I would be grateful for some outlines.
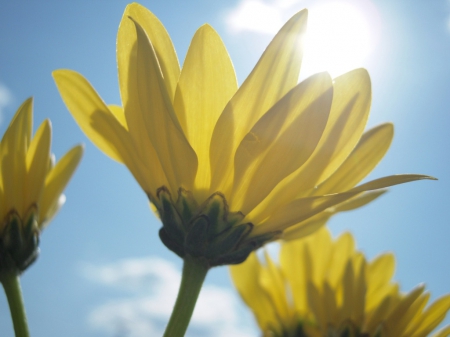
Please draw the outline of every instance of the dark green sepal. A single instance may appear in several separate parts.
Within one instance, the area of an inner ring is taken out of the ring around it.
[[[241,212],[230,212],[225,196],[219,192],[214,193],[199,206],[190,192],[180,188],[177,194],[177,202],[173,201],[170,191],[164,186],[157,190],[156,195],[160,202],[155,202],[163,224],[159,234],[162,241],[167,247],[181,257],[189,256],[206,261],[209,267],[227,264],[234,264],[243,262],[253,250],[257,249],[264,243],[273,240],[280,233],[269,233],[255,237],[250,236],[254,224],[248,223],[242,223],[245,217]]]
[[[185,241],[185,247],[191,256],[196,257],[204,256],[208,246],[208,242],[207,237],[208,229],[210,226],[209,219],[206,215],[201,215],[194,220],[192,225],[187,233]]]
[[[184,258],[184,249],[183,245],[178,244],[176,241],[172,240],[170,236],[168,235],[165,227],[161,227],[159,231],[159,236],[164,245],[169,249],[182,258]]]
[[[23,222],[16,211],[12,211],[5,217],[3,230],[0,234],[0,274],[7,272],[12,272],[21,273],[33,263],[37,258],[39,254],[39,230],[36,218],[37,211],[35,207],[31,207]]]
[[[253,226],[250,222],[245,224],[238,225],[229,228],[218,235],[212,240],[206,252],[207,255],[215,256],[219,256],[223,255],[232,250],[241,242],[243,238],[247,236],[251,231]]]

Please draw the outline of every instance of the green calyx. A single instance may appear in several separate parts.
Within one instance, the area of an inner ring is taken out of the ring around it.
[[[254,237],[249,236],[253,228],[253,223],[242,223],[245,215],[240,212],[230,212],[225,197],[219,192],[213,193],[203,204],[198,205],[190,192],[180,188],[176,202],[174,202],[170,193],[166,187],[160,187],[157,192],[159,203],[158,211],[163,224],[159,232],[162,242],[171,250],[183,258],[187,255],[197,259],[204,259],[209,267],[230,264],[237,264],[243,262],[253,250],[258,248],[267,241],[271,241],[280,233],[269,233]]]
[[[0,226],[2,230],[0,233],[0,276],[6,273],[21,273],[37,259],[39,252],[39,228],[36,218],[37,212],[33,206],[22,220],[15,210],[8,213],[4,220],[4,224]]]

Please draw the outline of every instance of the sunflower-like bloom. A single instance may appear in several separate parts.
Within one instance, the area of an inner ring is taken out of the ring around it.
[[[297,240],[281,243],[279,266],[265,253],[265,264],[261,263],[253,252],[243,264],[230,267],[232,278],[236,287],[247,305],[252,309],[264,337],[427,337],[444,318],[450,307],[450,294],[439,298],[425,309],[430,294],[424,291],[424,286],[420,285],[408,293],[400,293],[398,284],[391,280],[395,267],[394,255],[388,253],[383,254],[368,263],[362,253],[355,249],[355,244],[351,233],[345,233],[333,241],[327,228],[323,227],[308,237]],[[433,335],[437,337],[450,336],[450,325]]]
[[[320,221],[306,228],[301,222],[328,208],[367,191],[427,177],[419,175],[390,176],[355,187],[374,167],[387,151],[393,135],[393,125],[383,124],[363,134],[371,101],[371,86],[368,74],[364,69],[355,70],[332,80],[328,73],[317,74],[298,84],[298,78],[302,57],[302,42],[306,26],[307,10],[302,11],[293,16],[274,38],[247,79],[238,89],[233,66],[226,49],[217,33],[208,25],[201,26],[194,35],[181,71],[171,39],[160,21],[148,10],[137,4],[130,4],[126,9],[119,27],[117,42],[117,59],[122,106],[106,105],[85,78],[72,70],[57,70],[53,75],[64,102],[83,131],[104,153],[127,166],[156,208],[163,224],[159,235],[166,246],[182,257],[186,255],[205,258],[210,266],[241,262],[257,247],[280,236],[287,229],[297,224],[296,235],[312,232]]]
[[[49,120],[44,120],[32,138],[32,99],[28,99],[20,106],[7,129],[0,144],[0,277],[5,272],[11,272],[16,273],[25,270],[37,257],[40,232],[48,223],[66,200],[62,193],[82,157],[83,146],[76,146],[63,156],[55,166],[54,156],[50,153],[51,139],[51,124]]]

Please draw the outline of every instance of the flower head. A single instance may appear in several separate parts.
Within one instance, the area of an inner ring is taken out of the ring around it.
[[[390,176],[355,187],[375,166],[388,149],[393,135],[393,125],[383,124],[363,134],[371,103],[371,85],[367,70],[358,69],[332,80],[327,73],[319,73],[297,84],[303,51],[302,43],[306,27],[307,11],[303,10],[292,17],[274,38],[249,76],[238,89],[232,63],[220,37],[208,24],[200,27],[193,38],[181,71],[171,39],[160,21],[147,9],[135,3],[127,6],[119,27],[117,42],[117,58],[122,106],[106,105],[85,78],[71,70],[59,70],[52,73],[64,102],[83,131],[106,154],[127,166],[156,208],[163,224],[159,236],[168,247],[182,257],[187,254],[206,259],[210,266],[242,262],[252,250],[281,236],[285,230],[296,225],[295,235],[300,236],[315,230],[320,222],[303,226],[303,221],[333,206],[367,191],[428,177],[419,175]]]
[[[262,264],[254,252],[243,264],[230,267],[231,273],[234,283],[247,305],[251,308],[264,335],[268,337],[345,337],[426,337],[438,326],[450,309],[450,294],[440,298],[426,308],[430,294],[424,291],[424,286],[420,285],[408,293],[400,293],[398,284],[391,280],[395,267],[394,255],[388,253],[381,255],[368,263],[362,253],[356,250],[352,235],[347,232],[335,240],[331,238],[329,231],[324,227],[308,237],[297,240],[281,243],[280,264],[276,265],[267,253],[265,256],[266,263]],[[450,325],[432,336],[437,337],[450,336]]]
[[[83,151],[83,146],[76,146],[66,153],[56,165],[54,157],[50,152],[51,138],[51,124],[49,120],[44,120],[32,138],[32,99],[28,99],[18,109],[3,137],[0,144],[0,275],[6,271],[23,271],[37,258],[38,250],[39,233],[48,223],[65,201],[63,191],[79,162]]]

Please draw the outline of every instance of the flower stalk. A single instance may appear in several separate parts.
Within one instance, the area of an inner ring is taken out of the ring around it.
[[[208,264],[202,259],[195,259],[188,255],[185,255],[181,283],[176,302],[168,324],[163,337],[180,337],[184,336],[188,326],[203,283],[209,268]]]
[[[28,326],[22,294],[19,278],[18,274],[13,272],[9,272],[1,274],[0,281],[3,286],[8,302],[13,323],[15,334],[16,337],[30,337]]]

